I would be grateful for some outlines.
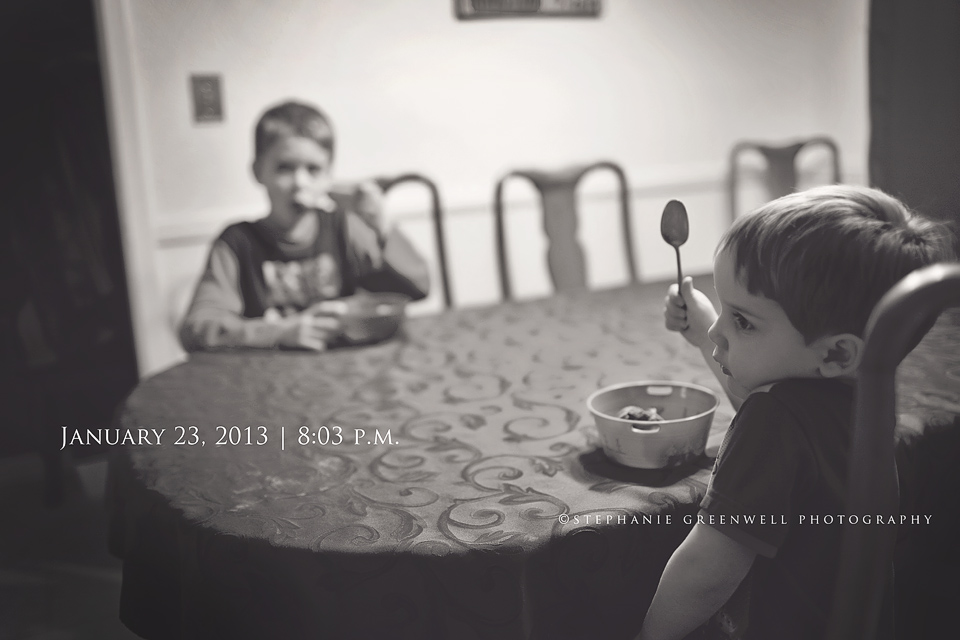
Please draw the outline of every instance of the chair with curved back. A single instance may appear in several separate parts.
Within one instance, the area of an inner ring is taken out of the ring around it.
[[[513,296],[506,249],[503,194],[505,184],[508,179],[519,177],[530,181],[538,191],[541,197],[543,227],[548,240],[547,264],[551,280],[556,291],[567,291],[587,288],[586,267],[583,250],[577,239],[578,216],[576,194],[577,187],[584,175],[599,169],[610,169],[618,179],[622,235],[629,282],[637,282],[637,276],[631,227],[629,186],[623,169],[614,162],[600,161],[552,171],[536,170],[514,170],[503,176],[496,184],[494,200],[496,243],[502,300],[510,300]]]
[[[454,304],[450,288],[443,227],[443,214],[439,191],[435,183],[424,175],[417,173],[405,173],[394,176],[375,178],[375,181],[385,195],[394,186],[404,183],[415,182],[423,185],[429,190],[431,198],[431,212],[434,228],[434,234],[438,259],[438,268],[440,273],[443,298],[445,308],[449,308]]]
[[[741,174],[741,157],[744,153],[755,152],[762,156],[766,164],[764,183],[769,201],[797,190],[798,182],[797,156],[806,148],[821,147],[828,151],[830,158],[831,181],[835,184],[841,182],[841,173],[838,146],[832,139],[824,136],[817,136],[781,145],[773,145],[751,141],[742,141],[735,144],[730,153],[727,186],[729,202],[729,216],[731,222],[738,216],[738,191]]]
[[[898,365],[911,349],[919,332],[931,326],[944,309],[960,305],[960,263],[941,263],[917,270],[906,277],[884,296],[873,311],[868,322],[863,356],[858,377],[849,477],[847,514],[898,514],[898,480],[895,461],[895,441],[896,411],[895,376]],[[831,640],[864,640],[876,637],[887,574],[894,558],[897,528],[888,526],[860,526],[845,524],[837,585],[827,638]]]

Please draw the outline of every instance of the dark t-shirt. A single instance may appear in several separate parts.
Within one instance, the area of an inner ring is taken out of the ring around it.
[[[795,379],[776,383],[768,391],[751,394],[741,407],[729,429],[718,454],[701,511],[708,524],[758,553],[748,578],[751,586],[747,638],[812,640],[823,637],[830,613],[839,562],[842,531],[838,516],[846,516],[846,475],[848,470],[854,394],[853,386],[831,379]],[[892,610],[886,607],[881,625],[892,629]]]
[[[258,318],[270,307],[293,312],[304,309],[314,302],[353,294],[358,287],[371,291],[389,291],[406,294],[415,299],[423,298],[424,292],[394,268],[390,262],[371,256],[360,247],[354,245],[347,231],[347,212],[339,210],[318,215],[319,228],[313,243],[304,247],[293,247],[281,242],[263,221],[233,223],[223,231],[220,238],[236,255],[238,266],[238,283],[243,304],[243,317]]]
[[[289,308],[299,311],[315,301],[354,294],[355,272],[349,259],[343,224],[343,212],[318,215],[319,230],[313,243],[307,247],[292,248],[285,246],[266,226],[263,221],[237,223],[227,227],[220,237],[237,257],[239,288],[244,305],[243,316],[252,318],[261,317],[267,308]]]
[[[269,218],[229,225],[213,244],[206,264],[180,328],[181,343],[187,351],[241,346],[275,348],[288,327],[277,319],[297,313],[318,302],[353,294],[357,290],[403,293],[415,300],[423,298],[430,288],[425,261],[399,230],[380,231],[358,213],[338,209],[318,213],[317,231],[312,241],[301,244],[287,242],[270,227]]]

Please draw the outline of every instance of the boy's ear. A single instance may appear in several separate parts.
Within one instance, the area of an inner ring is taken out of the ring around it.
[[[850,333],[825,336],[817,340],[817,348],[820,355],[819,371],[822,376],[828,378],[852,375],[858,369],[863,353],[864,342],[862,338]]]

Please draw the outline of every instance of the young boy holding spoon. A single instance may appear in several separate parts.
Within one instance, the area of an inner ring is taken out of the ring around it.
[[[750,598],[745,638],[811,639],[823,637],[828,620],[839,559],[841,527],[802,524],[800,516],[844,514],[854,385],[863,348],[863,335],[869,314],[883,295],[912,270],[954,257],[948,234],[942,226],[914,215],[895,199],[877,190],[845,186],[830,186],[788,195],[738,219],[721,239],[715,256],[714,277],[721,308],[718,314],[704,293],[694,290],[690,278],[670,288],[665,310],[666,326],[700,349],[738,410],[718,454],[697,523],[668,562],[638,638],[644,640],[683,638],[709,620],[748,579]],[[892,631],[892,624],[884,620],[879,628]]]
[[[347,197],[332,198],[334,137],[329,119],[316,107],[289,101],[265,111],[255,127],[254,177],[266,189],[271,212],[263,219],[229,225],[213,244],[206,266],[180,329],[181,344],[187,351],[237,346],[298,348],[322,351],[341,334],[336,298],[353,294],[358,289],[403,293],[416,300],[426,296],[430,285],[425,262],[399,230],[383,231],[379,217],[379,191],[375,185],[362,185]]]

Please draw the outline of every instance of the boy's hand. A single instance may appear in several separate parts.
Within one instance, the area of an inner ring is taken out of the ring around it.
[[[689,343],[701,349],[710,344],[710,340],[707,334],[710,327],[716,320],[718,315],[709,298],[703,293],[693,287],[692,277],[683,278],[681,291],[682,295],[678,295],[677,285],[673,284],[669,287],[668,294],[665,299],[665,325],[668,330],[680,332]]]
[[[312,307],[300,313],[286,318],[281,321],[286,326],[278,341],[279,345],[292,348],[300,348],[318,351],[326,350],[328,343],[339,335],[341,331],[341,323],[337,317],[329,315],[322,315]]]

